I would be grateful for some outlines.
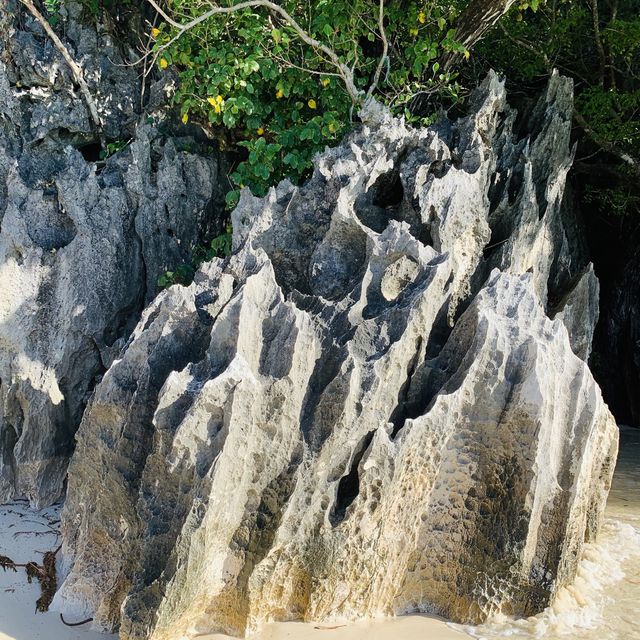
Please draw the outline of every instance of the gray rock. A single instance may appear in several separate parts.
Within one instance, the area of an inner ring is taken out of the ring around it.
[[[101,163],[88,158],[84,143],[95,139],[83,102],[73,93],[67,70],[45,37],[26,19],[32,30],[19,32],[3,7],[0,18],[9,35],[3,42],[12,44],[0,61],[0,308],[0,502],[25,496],[37,507],[53,502],[61,496],[74,436],[90,393],[128,338],[146,304],[156,295],[158,276],[189,259],[192,247],[209,233],[223,207],[224,186],[216,154],[198,155],[185,150],[193,139],[168,138],[146,123],[133,128],[131,103],[121,101],[118,92],[134,96],[140,87],[133,70],[110,72],[94,81],[103,104],[110,104],[106,135],[133,135],[127,149]],[[94,39],[80,46],[82,66],[101,65],[114,52],[94,35]],[[105,95],[109,85],[116,92]],[[87,37],[87,29],[76,27]]]
[[[583,359],[574,354],[566,324],[548,317],[547,281],[556,281],[557,218],[572,151],[569,146],[571,84],[556,75],[541,100],[528,139],[516,140],[502,82],[492,73],[477,94],[472,115],[460,121],[418,131],[390,118],[373,128],[363,126],[317,159],[313,178],[299,189],[284,181],[261,200],[244,191],[234,215],[234,255],[205,265],[189,288],[177,286],[159,295],[144,312],[124,351],[106,372],[84,414],[71,467],[63,521],[63,581],[53,607],[79,618],[91,615],[99,628],[120,629],[120,638],[188,639],[214,631],[242,634],[276,618],[333,621],[410,611],[436,612],[460,621],[479,621],[495,611],[527,616],[547,606],[559,587],[572,581],[582,545],[598,531],[617,449],[617,428]],[[598,290],[582,284],[570,293],[562,312],[580,355],[577,308],[584,310]]]
[[[599,315],[598,301],[599,297],[599,283],[591,264],[577,280],[556,307],[556,313],[552,316],[561,320],[567,328],[573,351],[584,361],[589,361],[595,328]]]

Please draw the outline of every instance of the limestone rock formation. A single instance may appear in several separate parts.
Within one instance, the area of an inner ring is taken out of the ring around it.
[[[125,141],[132,138],[126,150],[98,163],[96,133],[92,130],[83,101],[75,94],[64,62],[35,23],[23,15],[24,31],[15,26],[16,3],[11,2],[0,11],[0,264],[0,502],[23,496],[39,507],[60,498],[73,439],[89,395],[137,323],[144,306],[155,296],[158,276],[185,260],[213,217],[212,210],[224,204],[217,157],[203,157],[185,150],[193,140],[166,137],[148,123],[136,125],[138,116],[131,100],[140,93],[135,70],[105,62],[117,58],[117,50],[106,35],[70,22],[70,32],[76,36],[74,54],[83,65],[99,99],[105,122],[104,135]]]
[[[565,276],[577,269],[561,212],[564,181],[572,159],[570,144],[572,89],[569,81],[554,75],[522,139],[512,133],[516,114],[507,106],[504,84],[492,73],[477,93],[469,117],[418,131],[390,118],[377,128],[360,127],[338,147],[318,157],[313,177],[299,189],[284,181],[261,200],[244,193],[234,215],[234,254],[203,266],[192,285],[163,291],[146,310],[126,346],[97,387],[80,425],[63,518],[65,578],[53,606],[80,619],[90,614],[100,627],[120,630],[123,640],[191,638],[216,629],[240,635],[270,620],[302,619],[330,621],[410,611],[436,612],[460,621],[477,621],[496,610],[526,616],[548,605],[558,587],[572,581],[582,544],[598,530],[617,449],[617,428],[584,361],[593,320],[581,312],[595,304],[591,271],[579,283]],[[562,305],[548,299],[548,282],[563,292]]]

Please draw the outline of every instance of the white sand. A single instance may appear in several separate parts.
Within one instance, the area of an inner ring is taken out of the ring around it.
[[[24,568],[19,568],[17,572],[0,570],[0,640],[107,640],[114,637],[91,631],[89,624],[75,629],[64,626],[56,613],[37,613],[35,604],[40,595],[40,586],[36,579],[29,585]],[[25,563],[33,561],[41,565],[44,552],[56,549],[58,545],[57,523],[59,519],[59,507],[54,507],[38,512],[32,512],[25,503],[0,506],[0,555],[7,556],[17,563]]]
[[[334,628],[329,625],[315,625],[293,622],[272,624],[265,627],[259,634],[250,636],[248,640],[470,640],[468,635],[448,627],[445,621],[427,616],[412,615],[391,619],[359,622]],[[198,636],[198,640],[229,640],[229,636],[218,634]]]

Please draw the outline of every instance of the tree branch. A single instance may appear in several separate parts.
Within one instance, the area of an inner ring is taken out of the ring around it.
[[[268,9],[279,15],[296,33],[303,42],[324,54],[335,68],[343,81],[346,89],[354,104],[361,104],[366,96],[356,87],[352,71],[344,64],[340,60],[336,52],[307,33],[289,13],[280,6],[269,0],[247,0],[229,7],[212,6],[212,8],[187,23],[180,23],[174,20],[163,10],[155,0],[146,1],[162,16],[164,20],[178,31],[172,42],[188,31],[201,24],[216,15],[235,13],[243,9],[261,7]]]
[[[599,20],[598,0],[591,0],[593,25],[594,38],[599,59],[599,72],[600,86],[604,86],[606,66],[606,55],[602,41],[600,30]]]
[[[82,68],[74,61],[67,48],[54,31],[49,23],[34,5],[32,0],[20,0],[42,27],[47,35],[51,40],[55,47],[65,60],[72,73],[74,78],[78,85],[88,108],[92,121],[97,129],[101,131],[102,125],[102,121],[100,117],[94,100],[90,90],[83,76]]]
[[[384,25],[384,0],[379,0],[379,17],[378,21],[379,31],[383,44],[383,50],[374,75],[371,85],[368,90],[367,97],[371,97],[373,93],[377,88],[384,65],[388,62],[388,53],[389,45]]]
[[[634,157],[607,140],[603,140],[589,125],[583,116],[578,112],[574,110],[574,118],[584,132],[594,143],[605,151],[611,154],[629,166],[635,175],[640,178],[640,161]]]
[[[507,12],[515,2],[515,0],[472,0],[460,16],[456,25],[456,41],[468,50],[480,40],[488,30],[492,28]],[[450,69],[461,57],[460,52],[449,52],[443,58],[443,68]]]

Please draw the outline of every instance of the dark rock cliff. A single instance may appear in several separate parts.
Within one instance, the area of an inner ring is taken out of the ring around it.
[[[64,24],[66,45],[81,67],[96,99],[104,127],[96,132],[66,64],[38,24],[12,0],[0,7],[0,434],[0,501],[24,496],[38,507],[60,498],[74,437],[89,395],[130,334],[144,307],[157,293],[156,279],[165,271],[188,259],[193,245],[214,233],[223,209],[226,180],[218,155],[184,134],[168,132],[163,123],[162,84],[148,87],[149,100],[141,107],[138,70],[122,64],[126,59],[108,31],[82,25],[77,5],[66,3],[71,13]],[[124,150],[104,160],[100,159],[100,137],[128,144]]]

